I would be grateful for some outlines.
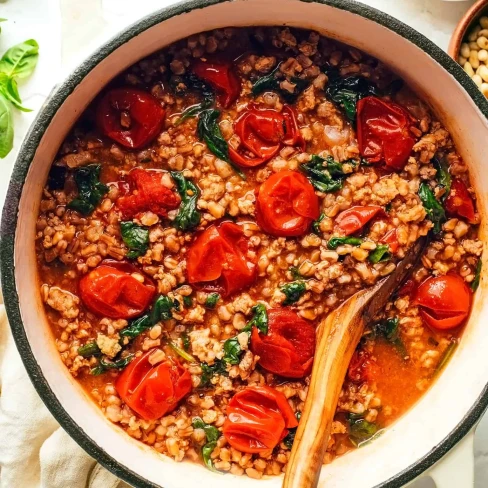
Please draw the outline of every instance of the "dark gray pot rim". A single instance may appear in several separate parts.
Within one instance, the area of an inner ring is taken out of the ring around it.
[[[115,475],[134,486],[142,488],[158,488],[158,486],[125,467],[109,455],[89,437],[68,414],[57,399],[46,380],[32,352],[23,327],[16,287],[14,263],[14,242],[17,223],[17,212],[24,182],[38,145],[45,131],[58,109],[81,81],[98,63],[123,44],[156,24],[180,14],[231,0],[187,0],[160,10],[138,21],[105,44],[79,66],[66,81],[54,90],[32,125],[20,150],[11,179],[2,216],[0,252],[2,285],[5,304],[14,339],[28,373],[37,391],[52,414],[73,439],[89,454]],[[428,54],[460,83],[484,115],[488,118],[488,102],[461,68],[443,51],[420,33],[389,15],[353,0],[300,0],[309,3],[319,3],[360,15],[390,29],[416,45]],[[467,434],[480,418],[488,406],[488,384],[466,415],[444,440],[423,457],[404,470],[375,488],[398,488],[416,478],[440,459]]]

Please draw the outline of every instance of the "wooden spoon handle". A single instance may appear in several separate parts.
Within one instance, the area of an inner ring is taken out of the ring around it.
[[[327,448],[332,422],[323,420],[333,418],[348,365],[363,332],[362,313],[372,296],[383,283],[379,282],[372,288],[355,294],[334,311],[328,315],[324,322],[319,326],[317,338],[317,346],[311,380],[302,416],[300,420],[283,484],[283,488],[312,488],[317,486],[320,471]]]

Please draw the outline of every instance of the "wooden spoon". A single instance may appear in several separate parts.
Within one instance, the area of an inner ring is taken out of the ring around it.
[[[361,291],[352,296],[331,313],[327,317],[319,326],[317,332],[317,345],[309,390],[295,438],[282,488],[315,488],[318,483],[321,468],[326,451],[333,419],[341,390],[349,363],[363,333],[365,323],[369,322],[384,306],[395,290],[403,281],[418,259],[426,243],[426,238],[421,238],[413,246],[391,274],[370,288]]]

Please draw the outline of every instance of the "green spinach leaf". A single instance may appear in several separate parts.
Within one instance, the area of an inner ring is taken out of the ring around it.
[[[432,161],[435,168],[437,172],[436,176],[439,186],[443,187],[445,190],[441,200],[445,200],[449,194],[451,186],[451,178],[448,167],[444,159],[439,159],[434,157]]]
[[[143,316],[138,318],[134,320],[126,327],[119,332],[120,336],[125,337],[131,338],[131,339],[136,337],[153,326],[154,325],[151,321],[148,315]]]
[[[327,245],[328,249],[334,250],[341,245],[345,245],[346,244],[355,246],[359,246],[362,244],[363,240],[359,238],[347,236],[348,237],[333,237],[328,241]]]
[[[297,427],[292,428],[288,429],[288,433],[284,439],[283,438],[283,443],[285,444],[287,448],[291,450],[294,442],[297,429]],[[299,421],[301,417],[301,412],[297,412],[296,415],[297,420]]]
[[[101,358],[98,365],[91,370],[91,374],[95,376],[100,375],[104,373],[108,370],[113,369],[121,370],[125,368],[132,360],[135,354],[129,354],[128,356],[112,361],[108,361],[103,358]]]
[[[203,111],[213,106],[215,101],[214,92],[210,86],[191,72],[185,79],[184,81],[188,89],[197,92],[203,97],[201,102],[188,107],[182,112],[181,116],[175,124],[176,127],[189,118],[197,116]]]
[[[374,334],[384,338],[395,346],[402,357],[405,358],[408,354],[404,344],[400,337],[399,320],[397,317],[392,317],[378,323],[374,325],[373,330]]]
[[[169,342],[168,343],[169,347],[181,357],[187,361],[191,363],[195,362],[195,358],[183,349],[178,346],[178,345],[171,341]]]
[[[320,235],[321,231],[320,230],[320,225],[321,223],[324,219],[326,215],[322,212],[317,220],[315,220],[312,224],[312,231],[316,234]]]
[[[422,182],[419,187],[418,194],[425,209],[427,213],[427,217],[434,224],[433,229],[434,233],[439,234],[442,228],[442,224],[446,219],[446,215],[444,209],[440,203],[438,202],[428,184]]]
[[[370,262],[374,264],[385,261],[389,260],[391,257],[391,255],[389,251],[389,246],[385,244],[386,245],[378,245],[375,250],[374,250],[370,253],[368,258]]]
[[[177,308],[175,301],[164,295],[159,295],[154,304],[150,313],[150,322],[154,325],[161,321],[170,320],[172,317],[172,309]]]
[[[342,169],[342,165],[329,156],[325,159],[317,155],[313,155],[310,162],[300,165],[299,169],[306,174],[306,175],[315,189],[324,193],[335,192],[341,189],[343,185],[343,181],[346,176]]]
[[[367,421],[363,418],[357,415],[351,414],[348,415],[349,429],[349,438],[354,445],[358,447],[372,439],[378,432],[378,428],[376,424]]]
[[[130,249],[126,256],[130,259],[136,258],[145,254],[149,246],[149,230],[146,228],[138,225],[131,221],[120,222],[122,238],[125,244]]]
[[[216,305],[220,298],[220,294],[218,293],[210,293],[207,297],[205,301],[205,307],[210,309],[214,309]]]
[[[205,433],[207,442],[213,442],[217,441],[220,436],[219,430],[215,427],[209,424],[207,424],[199,417],[194,417],[192,421],[192,425],[194,429],[203,429]]]
[[[283,303],[284,307],[285,306],[292,304],[298,301],[303,295],[306,291],[306,284],[302,281],[295,281],[286,284],[280,287],[280,290],[285,294],[286,298]]]
[[[197,203],[200,192],[197,186],[190,180],[184,177],[182,172],[171,171],[171,175],[176,185],[179,194],[181,198],[181,203],[180,208],[174,222],[176,227],[181,230],[186,231],[190,230],[198,226],[201,220],[201,215],[197,208]]]
[[[79,193],[78,197],[68,203],[68,208],[78,211],[81,215],[88,215],[92,213],[103,197],[108,191],[108,187],[99,181],[99,177],[101,168],[101,164],[93,164],[75,169],[74,177]]]
[[[89,342],[84,345],[79,347],[78,350],[78,354],[81,356],[86,358],[92,356],[96,356],[101,354],[101,352],[96,342],[92,341],[93,342]]]
[[[218,374],[223,375],[227,374],[226,367],[226,363],[222,360],[216,360],[211,366],[206,363],[202,363],[200,364],[202,372],[200,383],[199,387],[205,387],[209,385],[211,380],[214,376]]]
[[[268,334],[268,316],[266,307],[262,304],[256,304],[252,309],[254,316],[251,321],[247,324],[246,329],[249,328],[249,331],[255,325],[262,334]]]

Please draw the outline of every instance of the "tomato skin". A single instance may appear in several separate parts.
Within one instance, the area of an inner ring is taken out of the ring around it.
[[[403,296],[405,295],[411,297],[415,295],[417,290],[417,282],[412,279],[408,279],[398,290],[396,293],[399,296]]]
[[[128,148],[137,149],[148,144],[157,136],[163,127],[165,111],[154,97],[148,93],[141,90],[130,88],[120,88],[108,91],[100,101],[96,111],[96,121],[100,131],[106,136],[118,143]],[[120,123],[121,112],[128,112],[130,119],[130,128],[123,127]]]
[[[126,404],[139,415],[146,420],[155,420],[175,409],[181,399],[192,391],[191,374],[175,359],[169,357],[163,361],[152,366],[148,358],[154,351],[150,350],[141,356],[135,359],[129,364],[118,378],[115,384],[116,389],[119,395]]]
[[[251,339],[251,349],[254,354],[260,356],[259,363],[263,368],[275,374],[289,378],[301,378],[311,373],[315,349],[315,327],[289,309],[269,309],[268,314],[268,331],[266,335],[260,333],[257,328],[253,328]]]
[[[295,113],[292,107],[284,105],[281,112],[271,109],[252,106],[240,115],[235,124],[234,130],[241,140],[239,151],[229,145],[229,154],[232,161],[242,167],[256,167],[271,159],[280,149],[282,145],[299,146],[303,151],[305,144],[299,130]],[[242,154],[242,150],[248,151]]]
[[[218,98],[219,102],[224,108],[228,108],[239,96],[241,89],[240,81],[231,62],[208,61],[204,61],[200,59],[193,63],[192,69],[196,76],[210,84],[218,93]]]
[[[335,227],[344,235],[350,235],[360,230],[367,223],[380,212],[384,210],[381,206],[370,205],[368,206],[355,206],[341,212],[337,216],[335,220]]]
[[[164,218],[167,216],[168,210],[175,209],[179,206],[181,200],[179,196],[170,189],[162,185],[162,177],[164,172],[157,170],[147,170],[139,168],[135,168],[127,175],[127,181],[129,185],[129,194],[121,196],[117,199],[117,205],[122,213],[123,218],[127,219],[131,219],[141,212],[150,211]]]
[[[98,315],[116,319],[127,319],[136,317],[144,312],[149,306],[152,301],[156,291],[155,285],[149,278],[145,277],[145,282],[141,283],[130,274],[135,273],[142,274],[138,268],[128,263],[105,260],[97,267],[82,277],[79,283],[79,291],[81,300],[90,311]]]
[[[228,404],[226,412],[227,416],[223,426],[223,433],[230,445],[243,452],[250,453],[259,453],[273,449],[288,433],[287,429],[298,426],[296,418],[283,393],[267,386],[249,386],[235,394]]]
[[[368,96],[360,100],[357,105],[357,134],[360,153],[368,162],[373,163],[384,161],[387,166],[397,170],[403,169],[410,155],[412,149],[416,141],[410,131],[413,121],[412,116],[401,106],[393,102],[383,100],[374,96]]]
[[[475,213],[474,204],[466,185],[462,180],[456,178],[452,182],[450,192],[445,202],[445,206],[447,213],[451,216],[460,216],[465,218],[471,222],[475,220]]]
[[[285,170],[272,175],[257,189],[256,210],[256,219],[259,226],[266,232],[274,236],[298,236],[306,233],[312,222],[319,217],[319,201],[312,185],[304,175],[295,171]]]
[[[356,349],[351,359],[348,369],[347,375],[350,381],[357,383],[363,383],[369,381],[373,381],[378,368],[376,362],[372,359],[367,351]]]
[[[447,274],[449,275],[428,278],[419,286],[414,297],[413,304],[419,307],[421,316],[428,325],[436,329],[445,330],[454,328],[462,324],[468,316],[470,311],[472,295],[471,290],[460,276],[456,274]]]
[[[383,244],[388,244],[390,251],[391,252],[395,254],[399,247],[399,244],[397,236],[397,229],[395,228],[389,231],[381,238],[379,242]]]
[[[187,254],[187,275],[189,283],[200,283],[204,289],[218,291],[226,297],[239,290],[249,286],[256,280],[257,272],[256,259],[248,257],[249,249],[249,242],[240,226],[231,222],[226,221],[216,225],[211,225],[201,233],[191,245]]]

